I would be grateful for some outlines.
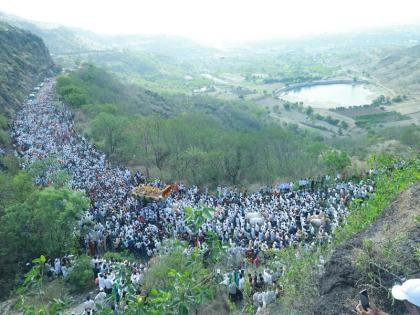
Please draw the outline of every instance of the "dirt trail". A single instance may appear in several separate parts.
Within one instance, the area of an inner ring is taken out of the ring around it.
[[[312,314],[335,315],[356,315],[355,308],[358,302],[358,292],[365,287],[360,281],[362,276],[356,269],[354,265],[354,256],[356,250],[362,246],[363,239],[367,238],[378,244],[403,232],[407,232],[408,240],[415,243],[420,241],[420,224],[416,219],[420,214],[420,182],[417,183],[401,193],[397,199],[387,208],[383,210],[379,217],[370,226],[360,233],[335,250],[330,260],[326,265],[325,273],[320,280],[320,293],[321,295],[315,308]],[[372,300],[376,301],[376,304],[386,308],[390,306],[389,301],[377,296],[371,296]],[[384,309],[392,314],[402,315],[403,309]],[[420,269],[416,274],[412,277],[420,277]]]

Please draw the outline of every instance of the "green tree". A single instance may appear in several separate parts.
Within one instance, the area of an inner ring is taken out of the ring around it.
[[[306,115],[310,116],[312,115],[314,111],[312,107],[310,106],[308,106],[305,111]]]
[[[206,180],[206,173],[205,169],[207,164],[207,159],[208,157],[206,152],[201,149],[197,147],[190,147],[183,153],[182,158],[185,169],[184,175],[188,181],[197,185],[202,185]]]
[[[147,118],[137,117],[131,121],[129,130],[130,130],[129,136],[132,138],[131,143],[133,144],[134,152],[137,160],[141,162],[145,170],[146,177],[150,178],[150,169],[153,162],[152,158],[151,135],[151,122],[152,118]]]
[[[379,96],[373,100],[371,104],[376,107],[381,105],[386,104],[387,99],[386,98],[384,95],[381,95]]]
[[[134,293],[129,293],[129,297],[130,301],[128,305],[127,314],[151,314],[155,315],[162,314],[197,314],[200,306],[205,302],[214,298],[216,284],[213,276],[209,269],[204,268],[202,258],[199,254],[197,248],[193,250],[191,254],[185,255],[183,251],[185,247],[179,243],[172,246],[169,253],[158,256],[146,275],[143,288],[147,289],[149,293],[147,297],[144,301],[140,302]]]
[[[162,173],[162,171],[165,165],[165,163],[170,156],[171,152],[168,148],[167,144],[166,139],[169,129],[167,124],[164,120],[160,118],[155,118],[152,122],[150,126],[151,135],[150,140],[151,138],[151,146],[154,164],[160,172],[160,176]]]
[[[339,126],[340,127],[343,129],[347,130],[349,126],[347,122],[343,120],[344,121],[340,121]]]
[[[102,112],[96,116],[92,122],[91,129],[91,133],[93,138],[104,151],[107,154],[112,158],[116,159],[120,161],[124,161],[124,158],[122,149],[124,145],[128,140],[126,128],[128,123],[127,119],[121,116],[111,114]]]
[[[187,225],[194,234],[197,234],[201,226],[208,220],[212,219],[215,210],[212,208],[194,208],[188,207],[184,209],[185,217],[185,221]]]
[[[241,176],[243,171],[249,166],[247,162],[247,153],[250,152],[247,146],[251,143],[248,140],[248,135],[243,133],[235,133],[231,132],[233,133],[226,134],[223,140],[222,144],[222,148],[221,165],[225,173],[230,184],[235,185],[239,182]]]
[[[20,272],[21,265],[42,254],[51,257],[60,257],[74,250],[77,241],[75,231],[78,217],[84,208],[88,207],[88,201],[81,193],[72,191],[66,188],[50,187],[40,190],[34,187],[30,176],[22,172],[12,178],[8,187],[1,187],[0,194],[8,198],[1,203],[2,208],[0,212],[0,237],[2,244],[0,251],[0,271],[5,276],[6,286],[0,286],[2,290],[8,288],[13,282],[7,275],[13,276]]]
[[[323,162],[327,169],[329,173],[335,173],[343,171],[345,168],[351,164],[350,158],[348,156],[345,152],[339,152],[335,150],[331,150],[323,154],[322,158]]]
[[[72,287],[72,291],[79,293],[84,291],[88,288],[93,286],[94,282],[94,274],[91,266],[90,259],[87,255],[81,255],[77,260],[71,272],[68,276],[66,280]]]

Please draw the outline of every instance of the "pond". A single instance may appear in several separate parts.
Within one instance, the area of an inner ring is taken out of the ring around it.
[[[280,98],[293,102],[303,102],[305,106],[311,106],[315,108],[327,108],[346,107],[356,105],[361,105],[370,104],[373,99],[378,96],[366,86],[361,84],[357,85],[347,84],[332,84],[330,85],[318,85],[291,90],[280,95]]]

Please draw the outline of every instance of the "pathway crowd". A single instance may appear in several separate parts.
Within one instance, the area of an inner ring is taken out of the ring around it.
[[[271,249],[279,249],[301,241],[310,246],[319,241],[328,240],[336,227],[345,223],[349,203],[352,198],[367,198],[374,189],[374,182],[366,177],[356,182],[321,176],[311,179],[301,179],[295,186],[291,183],[286,183],[252,193],[225,187],[218,187],[216,195],[195,186],[187,187],[180,183],[168,198],[154,202],[147,202],[134,196],[131,192],[140,182],[159,187],[165,187],[159,180],[149,181],[139,172],[133,173],[125,168],[112,166],[107,160],[106,156],[75,131],[73,114],[57,102],[54,95],[54,80],[46,80],[34,98],[27,100],[16,116],[12,128],[12,134],[17,154],[23,158],[23,168],[29,167],[33,162],[53,156],[57,159],[60,167],[71,175],[69,185],[72,189],[85,192],[91,203],[80,219],[80,226],[89,232],[81,240],[92,258],[109,250],[128,250],[139,256],[151,257],[158,252],[165,238],[176,237],[188,240],[191,246],[199,246],[204,253],[206,249],[204,238],[209,231],[214,232],[223,244],[243,249],[251,263],[258,264],[259,253]],[[203,224],[195,236],[184,221],[184,207],[210,207],[215,209],[214,217]],[[105,293],[111,289],[106,284],[110,276],[101,265],[100,270],[96,273],[100,287]],[[133,273],[133,282],[142,282],[140,269]],[[38,183],[48,184],[47,176],[37,179]],[[239,280],[248,276],[243,274],[234,279],[239,287]],[[314,217],[323,224],[311,224]],[[252,282],[258,285],[258,277]]]
[[[74,189],[84,191],[91,201],[91,206],[80,220],[80,224],[90,226],[89,232],[84,239],[86,247],[91,255],[99,254],[110,249],[128,249],[140,255],[152,256],[159,250],[161,242],[165,237],[176,236],[186,237],[200,246],[206,232],[213,231],[219,236],[222,243],[238,246],[256,251],[271,248],[280,249],[302,239],[313,242],[319,234],[328,238],[331,233],[346,217],[349,202],[353,197],[366,198],[373,189],[374,183],[369,180],[363,180],[357,183],[350,181],[333,181],[333,185],[326,185],[329,179],[324,176],[311,181],[307,179],[299,181],[299,190],[292,191],[293,184],[282,184],[277,187],[264,189],[258,192],[250,194],[233,189],[218,187],[216,196],[196,187],[186,187],[182,184],[167,199],[151,203],[146,203],[131,194],[133,187],[146,180],[139,172],[133,174],[127,169],[119,167],[112,167],[103,154],[75,131],[72,113],[54,104],[54,82],[48,79],[37,94],[37,98],[27,101],[17,115],[12,128],[16,151],[24,158],[24,168],[36,161],[55,155],[61,167],[71,174],[70,186]],[[188,207],[198,208],[204,206],[216,209],[214,218],[204,223],[195,237],[185,223],[183,208]],[[325,217],[326,223],[319,232],[309,221],[313,215]],[[262,220],[253,222],[247,219],[247,214],[260,214]],[[157,180],[147,184],[163,188],[161,181]]]

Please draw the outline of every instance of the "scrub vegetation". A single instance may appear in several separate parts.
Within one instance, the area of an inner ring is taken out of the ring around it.
[[[311,133],[300,130],[280,127],[273,124],[264,123],[247,103],[238,101],[233,102],[218,100],[214,98],[190,97],[179,95],[166,95],[162,97],[152,92],[138,88],[130,89],[118,80],[113,75],[95,67],[89,65],[68,76],[59,78],[57,90],[64,100],[86,120],[79,126],[114,162],[145,168],[146,173],[152,177],[157,176],[169,181],[183,180],[191,184],[214,186],[218,184],[242,185],[257,183],[271,184],[279,178],[294,178],[298,176],[312,176],[324,171],[324,164],[319,157],[327,147]],[[153,106],[169,109],[162,113],[153,112]],[[145,100],[139,95],[145,95]]]

